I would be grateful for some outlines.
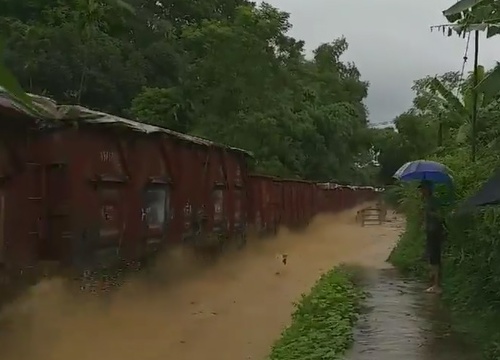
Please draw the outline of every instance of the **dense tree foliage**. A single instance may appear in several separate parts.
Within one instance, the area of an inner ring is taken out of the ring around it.
[[[74,103],[205,137],[252,151],[256,159],[256,170],[276,175],[323,180],[334,180],[370,183],[375,173],[371,161],[372,139],[367,122],[367,111],[363,103],[369,88],[354,64],[341,62],[340,57],[349,48],[346,39],[340,37],[318,47],[311,58],[305,56],[304,43],[286,34],[290,28],[289,15],[265,3],[258,6],[245,0],[164,1],[138,0],[70,0],[26,1],[2,0],[1,32],[8,38],[4,60],[26,90],[51,97],[62,103]]]

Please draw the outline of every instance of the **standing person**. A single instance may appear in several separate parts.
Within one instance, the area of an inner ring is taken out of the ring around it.
[[[440,212],[440,206],[433,193],[433,187],[431,182],[427,181],[422,181],[419,187],[424,201],[424,215],[426,242],[426,250],[427,256],[431,269],[431,273],[432,285],[425,291],[432,293],[441,293],[441,271],[442,273],[441,265],[442,245],[445,235],[445,226],[443,217]]]

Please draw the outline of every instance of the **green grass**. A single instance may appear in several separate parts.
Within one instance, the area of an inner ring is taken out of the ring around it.
[[[318,360],[341,359],[346,350],[353,344],[353,327],[358,317],[363,293],[355,283],[357,272],[344,266],[340,266],[324,274],[317,282],[308,295],[303,295],[292,316],[292,324],[283,332],[281,338],[273,345],[269,360]]]
[[[428,276],[428,271],[425,260],[422,257],[425,245],[425,240],[422,232],[418,230],[418,225],[408,222],[404,231],[395,247],[391,252],[388,261],[401,271],[402,273],[415,276],[421,278]]]

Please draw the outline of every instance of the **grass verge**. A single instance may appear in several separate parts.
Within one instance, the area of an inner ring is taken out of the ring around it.
[[[292,324],[283,332],[281,338],[273,345],[269,360],[301,360],[306,359],[310,360],[339,359],[352,344],[353,340],[353,327],[358,317],[363,293],[360,288],[355,284],[356,274],[355,270],[346,266],[339,266],[322,275],[308,295],[303,295],[301,299],[296,305],[296,309],[292,316]]]
[[[428,276],[428,272],[427,265],[423,258],[425,244],[425,240],[422,232],[418,228],[418,224],[413,224],[408,220],[405,230],[398,241],[398,242],[390,254],[388,261],[403,273],[417,277],[421,279]]]

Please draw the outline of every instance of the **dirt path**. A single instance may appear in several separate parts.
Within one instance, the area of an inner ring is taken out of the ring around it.
[[[131,281],[121,290],[109,298],[69,294],[62,282],[56,280],[40,284],[25,298],[4,311],[3,322],[7,322],[8,328],[2,334],[0,328],[0,358],[12,360],[93,360],[97,359],[120,360],[227,360],[264,359],[283,328],[289,323],[294,301],[312,286],[321,273],[341,262],[353,262],[368,266],[382,266],[397,238],[398,228],[390,225],[361,227],[355,223],[355,212],[351,211],[334,217],[319,217],[303,234],[291,234],[284,231],[276,239],[252,244],[245,251],[227,258],[210,268],[187,273],[188,266],[184,257],[182,263],[174,257],[168,257],[168,265]],[[288,262],[285,267],[278,258],[281,253],[288,253]]]

